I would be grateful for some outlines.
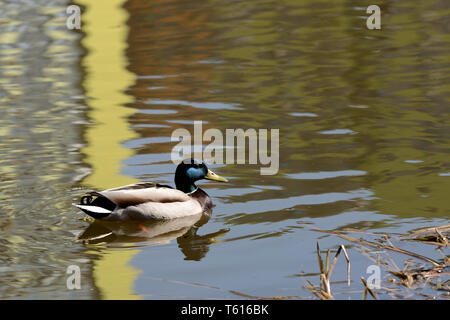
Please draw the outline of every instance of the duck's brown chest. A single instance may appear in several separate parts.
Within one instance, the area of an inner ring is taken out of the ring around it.
[[[212,202],[210,198],[206,192],[199,188],[197,190],[193,192],[190,196],[196,199],[201,204],[203,211],[207,211],[211,209],[212,207]]]

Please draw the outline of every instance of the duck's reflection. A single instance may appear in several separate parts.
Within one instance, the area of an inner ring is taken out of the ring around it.
[[[178,247],[185,256],[185,260],[194,260],[198,261],[202,259],[206,254],[209,250],[209,245],[217,241],[216,238],[220,237],[226,234],[230,229],[220,229],[219,231],[202,235],[197,235],[198,227],[193,226],[190,230],[183,235],[177,238]]]
[[[215,239],[224,235],[230,230],[228,229],[222,229],[218,231],[204,235],[197,235],[198,229],[208,221],[211,215],[211,211],[202,214],[184,217],[175,219],[159,221],[133,222],[119,223],[96,220],[89,225],[78,237],[78,239],[88,244],[105,244],[112,247],[121,247],[150,246],[166,244],[177,238],[178,247],[185,256],[185,260],[200,260],[206,255],[209,250],[209,245],[214,243]]]

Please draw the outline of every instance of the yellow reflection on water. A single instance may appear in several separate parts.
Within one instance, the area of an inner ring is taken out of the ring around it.
[[[128,29],[126,22],[129,14],[121,7],[126,0],[77,0],[77,4],[84,6],[82,13],[82,30],[85,35],[82,41],[83,46],[87,49],[87,55],[82,59],[82,64],[86,71],[83,83],[88,100],[89,110],[87,114],[89,119],[94,125],[87,127],[85,135],[86,146],[82,151],[85,156],[85,161],[92,167],[92,173],[82,182],[97,189],[103,189],[136,182],[133,178],[121,174],[120,170],[122,161],[132,155],[132,151],[124,147],[120,144],[127,140],[135,138],[136,134],[129,128],[127,118],[136,111],[131,108],[125,107],[125,104],[132,102],[133,98],[124,92],[135,82],[135,75],[127,70],[127,60],[125,54]],[[95,284],[99,288],[102,299],[140,299],[139,295],[134,294],[133,288],[134,282],[138,276],[139,271],[129,265],[129,261],[141,250],[107,251],[99,259],[94,262],[93,273]]]
[[[127,45],[126,39],[128,32],[127,22],[128,15],[122,7],[124,0],[106,0],[94,1],[80,0],[76,2],[85,6],[82,15],[82,30],[86,35],[81,43],[89,51],[83,59],[82,64],[86,69],[87,74],[83,82],[89,105],[88,118],[95,124],[87,129],[85,137],[88,145],[82,150],[86,157],[86,162],[92,166],[93,174],[87,177],[83,183],[100,188],[107,188],[134,182],[136,181],[130,177],[120,174],[120,168],[121,162],[133,154],[132,150],[122,147],[121,143],[137,136],[128,126],[127,117],[135,113],[135,109],[123,106],[133,101],[133,98],[123,92],[135,83],[135,75],[127,70],[127,60],[125,56]]]

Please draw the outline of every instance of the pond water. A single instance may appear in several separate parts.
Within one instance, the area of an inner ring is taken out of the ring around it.
[[[305,287],[305,280],[318,284],[317,241],[324,251],[345,244],[352,262],[351,279],[355,290],[343,291],[337,298],[361,299],[361,279],[371,262],[343,239],[314,229],[404,233],[417,228],[447,224],[450,213],[449,189],[450,185],[450,30],[448,1],[420,2],[401,0],[381,3],[382,30],[366,29],[366,8],[372,1],[274,1],[79,0],[72,2],[82,7],[80,31],[66,28],[67,0],[0,1],[0,288],[0,299],[241,299],[246,295],[262,297],[285,296],[314,297]],[[260,175],[261,164],[230,164],[211,165],[215,172],[229,179],[229,183],[201,182],[215,204],[209,217],[166,223],[122,226],[93,224],[72,205],[88,189],[104,189],[142,181],[155,181],[172,185],[176,166],[171,160],[173,130],[181,128],[194,132],[194,121],[202,121],[203,129],[279,129],[279,169],[276,175]],[[67,290],[67,268],[73,264],[81,268],[81,289]],[[399,245],[439,260],[441,252],[409,243]],[[345,282],[346,265],[344,260],[338,262],[333,280]],[[81,235],[92,240],[80,241]]]

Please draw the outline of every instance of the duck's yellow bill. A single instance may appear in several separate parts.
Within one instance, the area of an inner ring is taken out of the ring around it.
[[[205,179],[217,181],[223,182],[227,182],[229,181],[225,178],[220,176],[208,169],[207,176],[206,174]]]

